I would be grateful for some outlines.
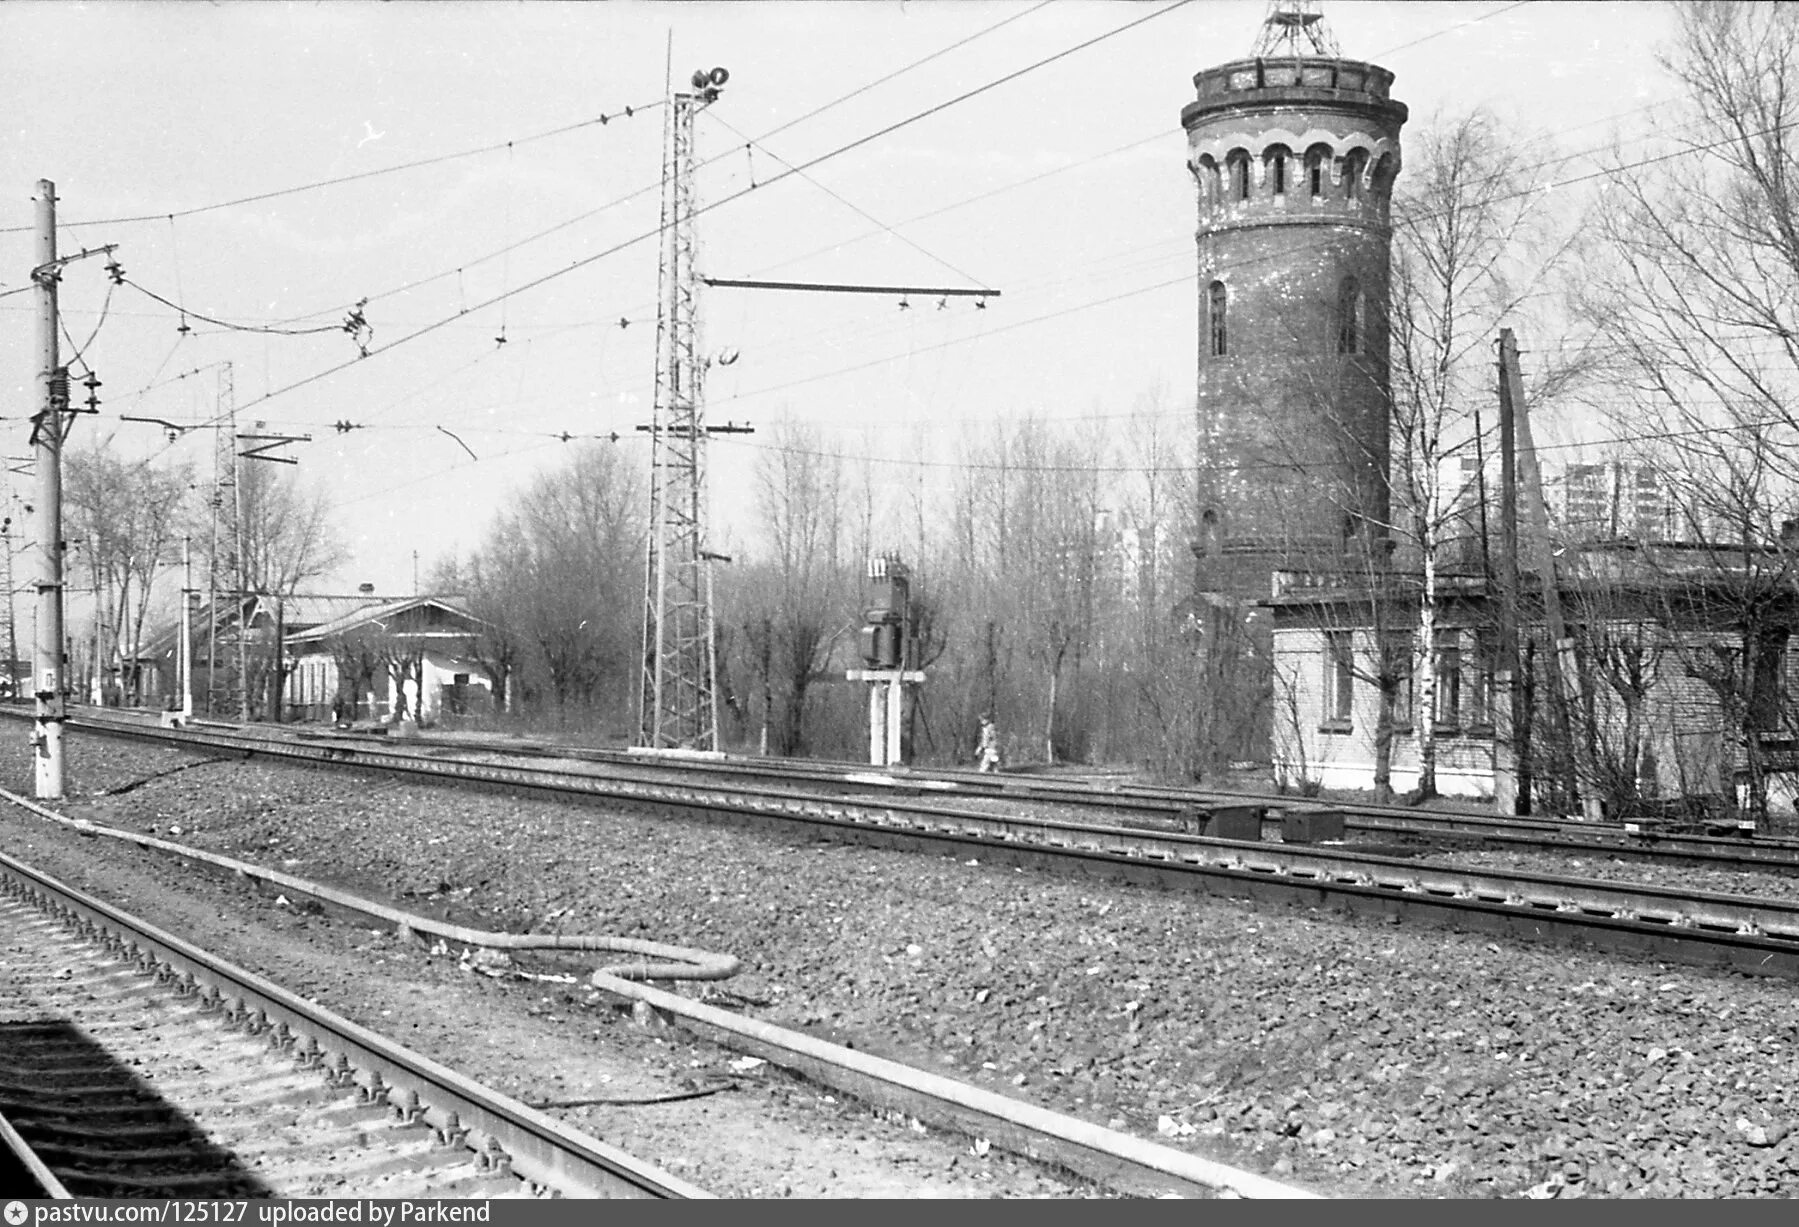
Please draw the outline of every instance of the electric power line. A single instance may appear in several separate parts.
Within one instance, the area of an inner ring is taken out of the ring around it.
[[[108,218],[59,222],[60,228],[134,224],[178,219],[369,179],[493,152],[565,134],[596,125],[604,125],[617,118],[628,118],[663,105],[661,99],[651,103],[625,107],[622,111],[572,123],[556,129],[458,152],[434,156],[396,165],[291,186],[190,208]],[[0,234],[28,232],[32,227],[3,227]]]
[[[441,271],[368,296],[367,301],[378,302],[454,275],[538,241],[607,210],[629,202],[656,188],[658,184],[647,184],[638,189],[497,249],[462,263],[454,269]],[[990,34],[1047,6],[1053,0],[1041,0],[1038,4],[1022,13],[1016,14],[954,42],[854,90],[784,123],[755,139],[759,142],[829,110],[878,86]],[[587,121],[524,140],[487,146],[481,149],[445,157],[461,157],[476,153],[489,152],[587,126],[595,121]],[[345,308],[337,305],[279,322],[289,323],[320,314],[333,314]],[[707,159],[700,164],[701,169],[730,155],[730,151]],[[308,190],[315,186],[327,186],[336,181],[323,181],[298,190]],[[430,164],[429,161],[392,169],[406,169],[416,165]],[[601,116],[598,122],[605,123],[607,117]]]
[[[1024,66],[812,158],[776,176],[771,182],[795,175],[1017,79],[1190,4],[1194,0],[1174,0],[1170,4]],[[604,250],[576,260],[457,313],[403,335],[383,345],[368,347],[358,358],[342,362],[271,391],[239,407],[245,410],[319,381],[357,364],[361,359],[383,354],[437,330],[472,310],[481,310],[574,272],[660,234],[660,227],[619,242]],[[745,189],[698,208],[695,215],[707,213],[740,199],[754,189]]]

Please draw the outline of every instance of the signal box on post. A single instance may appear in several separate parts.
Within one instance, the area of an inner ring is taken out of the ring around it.
[[[859,634],[860,655],[868,668],[849,670],[847,679],[869,683],[870,761],[871,765],[901,765],[907,752],[902,729],[908,718],[904,687],[924,682],[924,673],[910,667],[915,656],[909,614],[909,571],[895,554],[876,556],[869,559],[864,606],[864,621]]]
[[[860,632],[860,648],[863,661],[872,669],[904,669],[909,662],[910,646],[908,569],[896,556],[884,555],[869,559],[867,585],[865,590],[864,623]]]

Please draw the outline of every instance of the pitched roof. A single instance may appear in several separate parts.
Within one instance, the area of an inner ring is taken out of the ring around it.
[[[422,596],[399,600],[364,594],[337,595],[321,594],[301,594],[276,597],[259,595],[249,598],[257,604],[251,616],[253,627],[262,620],[272,623],[277,602],[288,641],[316,638],[313,632],[334,633],[363,620],[384,619],[414,607],[433,604],[464,618],[470,618],[459,596]],[[181,632],[178,618],[160,626],[144,637],[136,659],[153,659],[172,656]],[[208,603],[201,602],[192,616],[193,635],[203,636],[210,620]],[[219,603],[221,624],[234,621],[239,612],[229,594],[222,594]]]
[[[396,601],[383,602],[352,609],[333,619],[290,634],[286,637],[289,643],[317,642],[367,626],[384,625],[415,611],[436,610],[472,629],[478,630],[486,624],[467,611],[457,597],[420,596]],[[418,629],[401,633],[421,637],[435,635],[463,635],[468,631]]]

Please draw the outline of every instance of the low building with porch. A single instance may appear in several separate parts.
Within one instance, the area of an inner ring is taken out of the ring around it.
[[[348,719],[388,720],[406,715],[426,726],[445,718],[492,712],[495,692],[487,624],[470,614],[456,598],[422,596],[360,608],[286,637],[287,666],[284,705],[294,720],[325,721]]]
[[[426,724],[446,715],[491,709],[494,686],[483,653],[490,639],[486,625],[469,613],[457,597],[380,598],[367,591],[353,595],[252,595],[220,601],[215,609],[199,601],[189,619],[192,709],[198,713],[233,719],[247,711],[251,720],[326,722],[342,718],[384,720],[403,712]],[[180,627],[177,622],[148,637],[131,662],[143,703],[167,710],[181,709]]]
[[[1435,653],[1420,648],[1418,586],[1399,576],[1379,585],[1344,577],[1285,574],[1263,606],[1272,614],[1273,768],[1287,786],[1373,791],[1383,770],[1393,793],[1405,794],[1420,784],[1424,719],[1429,719],[1439,794],[1494,799],[1520,768],[1549,810],[1567,799],[1560,785],[1578,768],[1580,791],[1600,796],[1614,809],[1790,810],[1799,772],[1799,734],[1790,697],[1798,663],[1789,647],[1799,616],[1799,592],[1774,546],[1732,566],[1706,548],[1624,541],[1573,549],[1558,589],[1576,662],[1560,707],[1551,701],[1550,652],[1539,586],[1527,577],[1519,613],[1519,686],[1511,685],[1501,650],[1503,601],[1491,582],[1471,574],[1445,576],[1433,601]],[[1434,667],[1434,710],[1419,711],[1422,669]]]

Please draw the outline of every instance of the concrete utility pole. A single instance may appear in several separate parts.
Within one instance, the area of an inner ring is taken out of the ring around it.
[[[1568,782],[1570,796],[1580,804],[1585,818],[1595,821],[1603,818],[1602,804],[1589,786],[1596,780],[1590,745],[1578,729],[1574,714],[1582,708],[1581,686],[1573,640],[1567,633],[1561,606],[1558,582],[1548,528],[1547,510],[1526,408],[1515,338],[1510,328],[1500,330],[1501,368],[1508,392],[1529,519],[1532,555],[1543,589],[1546,626],[1553,647],[1548,662],[1552,707],[1561,726],[1559,732],[1568,738],[1572,768]]]
[[[7,617],[8,655],[7,674],[10,687],[9,700],[16,701],[20,694],[20,681],[17,670],[18,652],[16,629],[16,596],[13,563],[12,526],[11,517],[7,516],[0,526],[0,543],[5,547],[5,579],[8,601]]]
[[[193,719],[193,684],[192,619],[194,594],[191,571],[191,538],[183,536],[183,582],[181,594],[180,635],[178,670],[181,693],[180,719],[184,726]]]
[[[1500,551],[1499,582],[1501,601],[1498,650],[1501,668],[1496,672],[1494,702],[1498,708],[1495,720],[1495,806],[1500,814],[1518,815],[1531,813],[1531,779],[1528,713],[1524,698],[1518,638],[1519,592],[1516,450],[1515,418],[1510,374],[1504,358],[1498,364],[1498,386],[1501,465],[1500,490]]]
[[[37,482],[35,532],[38,549],[37,614],[33,671],[35,703],[33,742],[35,749],[35,796],[40,800],[61,800],[64,795],[63,725],[66,718],[63,660],[63,577],[60,455],[68,396],[67,372],[59,366],[57,282],[60,276],[57,254],[54,183],[45,179],[37,182],[35,235],[37,262],[32,275],[38,288],[37,345],[39,362],[40,410],[33,416]]]

